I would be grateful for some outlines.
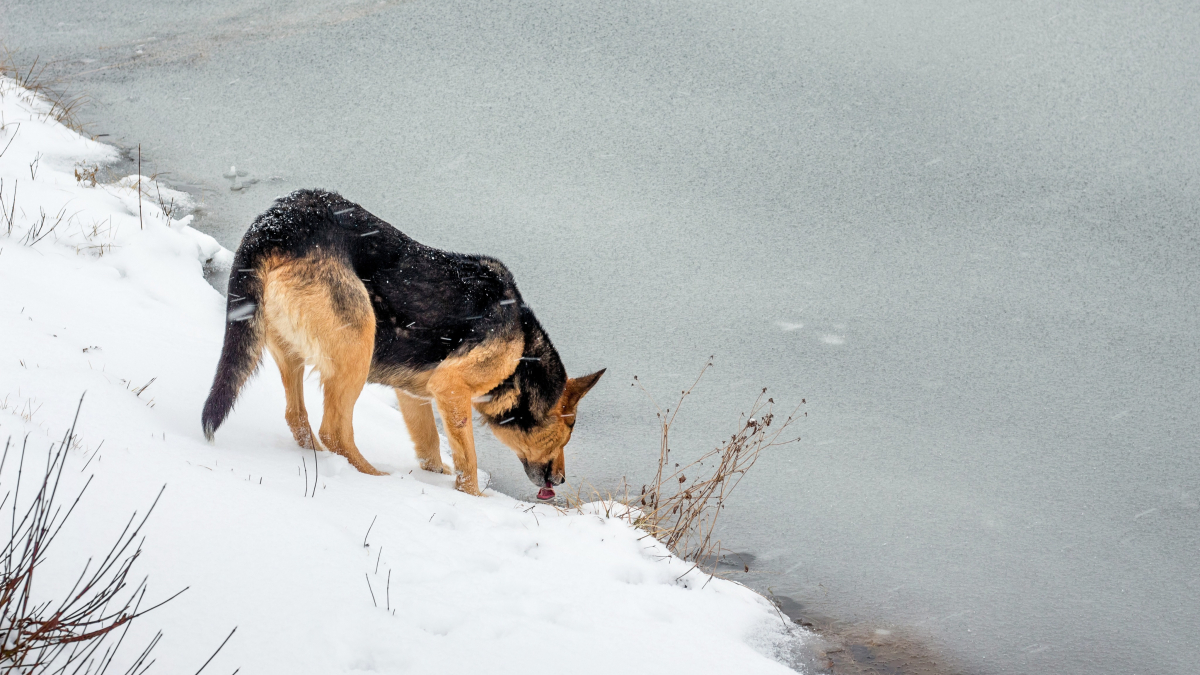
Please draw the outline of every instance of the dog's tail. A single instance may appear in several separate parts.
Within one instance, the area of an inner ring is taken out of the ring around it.
[[[261,277],[264,270],[259,263],[257,251],[243,246],[236,253],[230,274],[224,342],[213,383],[202,413],[202,420],[205,437],[210,441],[233,407],[240,389],[255,372],[260,364],[265,340],[265,322],[262,307],[264,281]]]

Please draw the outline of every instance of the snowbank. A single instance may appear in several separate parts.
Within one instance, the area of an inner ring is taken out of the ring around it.
[[[158,628],[165,632],[152,672],[194,672],[235,625],[238,631],[205,672],[221,673],[464,672],[596,672],[782,673],[791,671],[773,659],[791,640],[767,601],[736,584],[697,573],[622,521],[523,503],[499,494],[474,499],[452,490],[452,478],[419,470],[399,414],[375,391],[356,405],[356,434],[363,453],[390,477],[364,477],[335,455],[303,451],[294,444],[283,420],[283,392],[270,357],[213,444],[204,442],[198,417],[220,349],[225,301],[202,277],[205,266],[227,266],[231,254],[171,212],[170,201],[186,206],[187,195],[160,188],[144,176],[139,216],[138,177],[92,185],[89,168],[119,160],[116,149],[81,137],[46,116],[48,105],[6,79],[0,79],[3,217],[0,226],[0,439],[29,437],[29,447],[42,452],[69,427],[79,396],[86,394],[64,490],[73,495],[89,473],[95,477],[40,578],[47,594],[70,582],[88,557],[107,549],[132,511],[144,511],[164,483],[167,489],[146,529],[147,542],[136,572],[149,575],[151,601],[190,586],[182,596],[138,621],[125,650],[131,658]],[[319,388],[311,380],[309,414],[320,415]]]

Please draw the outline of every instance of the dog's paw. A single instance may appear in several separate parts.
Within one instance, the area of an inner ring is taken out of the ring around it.
[[[465,479],[460,474],[456,479],[455,488],[464,493],[474,496],[481,497],[485,497],[482,491],[480,491],[476,480],[472,479]]]
[[[390,473],[378,470],[363,458],[347,458],[351,465],[361,473],[374,476],[386,476]]]
[[[301,448],[307,450],[314,450],[318,449],[315,436],[309,428],[293,428],[292,431],[294,439]]]
[[[435,462],[422,460],[419,463],[421,469],[429,472],[450,475],[454,473],[452,469],[445,465],[440,459]]]

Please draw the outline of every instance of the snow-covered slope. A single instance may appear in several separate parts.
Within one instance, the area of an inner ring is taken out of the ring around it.
[[[150,576],[150,601],[190,586],[182,596],[138,621],[128,641],[130,658],[158,628],[165,632],[152,673],[194,672],[235,625],[238,631],[205,672],[222,673],[461,672],[618,672],[761,673],[790,672],[774,659],[793,642],[769,603],[740,585],[699,574],[622,521],[519,502],[500,494],[475,499],[452,490],[452,478],[419,470],[401,420],[381,389],[358,401],[355,423],[360,449],[388,478],[361,476],[340,457],[298,449],[283,422],[283,390],[269,358],[213,444],[203,442],[198,415],[220,350],[225,300],[203,280],[204,265],[227,266],[230,254],[209,237],[164,214],[150,179],[144,177],[140,218],[136,177],[98,186],[76,178],[76,167],[116,161],[115,149],[82,137],[47,117],[48,104],[1,78],[0,187],[6,215],[0,227],[0,439],[29,437],[29,448],[42,453],[68,429],[80,396],[86,392],[64,490],[73,495],[90,473],[96,476],[38,578],[48,596],[70,583],[88,557],[107,550],[131,512],[144,511],[164,483],[167,489],[146,529],[145,552],[136,571]],[[320,414],[316,378],[308,386],[310,412]],[[164,201],[186,202],[186,195],[162,189]]]

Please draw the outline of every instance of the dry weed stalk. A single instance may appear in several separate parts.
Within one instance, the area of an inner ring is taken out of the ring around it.
[[[165,223],[169,226],[174,218],[177,208],[174,197],[172,197],[168,200],[164,200],[157,178],[153,178],[156,189],[156,201],[165,219]]]
[[[89,99],[86,95],[70,96],[57,91],[53,88],[56,83],[47,77],[46,69],[49,64],[43,62],[39,68],[40,57],[35,58],[27,70],[18,66],[13,52],[6,47],[0,47],[4,53],[0,60],[0,74],[13,79],[15,83],[35,98],[41,98],[50,104],[50,109],[43,115],[48,119],[53,119],[79,133],[84,133],[83,125],[78,121],[78,115],[82,107]]]
[[[22,124],[18,122],[13,125],[14,127],[13,132],[8,136],[8,140],[4,147],[0,151],[0,158],[2,158],[15,139],[19,131]],[[0,132],[4,132],[7,136],[7,128],[8,124],[2,121],[0,117]]]
[[[584,504],[597,504],[603,516],[624,519],[664,544],[678,557],[710,571],[715,569],[722,556],[721,541],[715,537],[717,520],[730,495],[765,450],[797,442],[800,437],[780,439],[795,421],[800,405],[785,420],[776,419],[773,398],[765,398],[767,390],[762,389],[748,412],[740,416],[737,429],[726,441],[686,464],[671,463],[670,432],[680,409],[712,364],[711,359],[689,388],[683,391],[674,409],[662,410],[652,396],[641,387],[656,407],[660,425],[660,451],[655,478],[631,496],[628,483],[624,480],[616,491],[603,493],[586,481],[576,484],[572,491],[562,493],[568,508],[581,512]]]
[[[66,216],[66,206],[62,207],[55,217],[53,224],[47,229],[48,220],[50,216],[45,212],[44,208],[39,206],[40,218],[31,222],[29,228],[21,241],[28,246],[33,246],[54,232],[63,221]],[[77,212],[66,219],[68,224],[70,224],[78,213]]]
[[[146,592],[146,578],[130,589],[130,573],[141,553],[141,530],[155,505],[138,522],[136,512],[108,553],[98,563],[90,558],[71,589],[59,600],[38,601],[34,590],[35,574],[46,559],[47,551],[78,504],[87,487],[87,483],[66,509],[57,501],[61,478],[70,447],[76,442],[75,422],[56,448],[51,448],[34,496],[22,513],[19,504],[27,441],[22,443],[15,485],[0,502],[12,509],[9,539],[0,553],[0,672],[25,675],[58,674],[99,675],[107,672],[133,620],[173,599],[178,593],[151,607],[141,608]],[[126,675],[141,675],[151,666],[150,654],[162,635],[158,633],[125,671]],[[7,461],[11,438],[0,458],[0,470]]]
[[[97,183],[97,174],[100,168],[97,164],[81,162],[75,165],[74,172],[75,177],[78,182],[90,184],[91,187],[96,187]]]
[[[3,217],[6,222],[6,236],[11,236],[14,227],[17,192],[17,187],[20,181],[14,178],[11,200],[11,205],[6,205],[4,198],[4,190],[3,179],[0,179],[0,217]]]
[[[155,192],[152,196],[147,185],[144,191],[139,187],[140,196],[144,199],[152,199],[158,205],[163,216],[165,224],[169,226],[174,218],[180,207],[175,201],[175,197],[164,198],[159,180],[159,176],[166,175],[166,172],[157,172],[147,177],[153,184]],[[140,145],[139,147],[139,162],[140,160]],[[140,163],[139,165],[139,175],[140,173]]]
[[[103,221],[93,221],[91,227],[80,224],[80,234],[87,243],[75,246],[76,253],[88,252],[98,257],[102,257],[106,254],[112,252],[116,246],[114,242],[119,226],[112,225],[111,216]]]
[[[712,365],[711,359],[689,388],[683,391],[673,410],[658,410],[660,425],[660,451],[655,478],[648,484],[642,486],[641,493],[624,503],[640,511],[633,523],[664,544],[679,557],[703,567],[714,568],[721,558],[721,541],[715,537],[716,523],[730,495],[759,458],[763,450],[800,441],[799,437],[780,439],[795,421],[799,406],[784,420],[777,419],[772,398],[766,398],[767,389],[763,388],[748,412],[741,415],[735,432],[718,446],[685,464],[671,462],[670,431],[683,404]]]

